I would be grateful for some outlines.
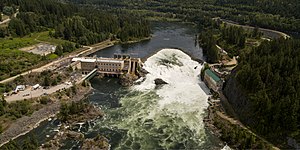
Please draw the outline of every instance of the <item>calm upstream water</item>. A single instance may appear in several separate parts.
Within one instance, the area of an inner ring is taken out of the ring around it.
[[[197,62],[192,60],[190,56],[200,59],[204,59],[201,48],[195,42],[197,31],[195,27],[191,25],[179,23],[160,22],[152,23],[153,36],[151,40],[143,41],[138,43],[122,45],[116,45],[97,52],[93,55],[100,57],[113,57],[114,53],[130,54],[135,57],[142,57],[145,61],[144,68],[150,73],[146,77],[142,78],[133,86],[129,88],[125,88],[120,86],[117,78],[95,78],[91,80],[92,85],[95,90],[88,98],[90,102],[97,106],[104,111],[105,115],[102,119],[83,125],[79,130],[84,133],[86,138],[93,138],[99,134],[103,135],[109,139],[112,149],[217,149],[221,149],[225,146],[219,139],[212,135],[210,131],[206,129],[202,120],[206,114],[208,91],[204,83],[200,81],[200,72],[202,65]],[[58,128],[58,124],[54,120],[44,122],[37,128],[26,135],[34,134],[43,142],[52,138]],[[62,149],[79,149],[81,144],[76,141],[68,140]],[[156,78],[162,79],[168,83],[167,85],[157,86],[153,83]],[[21,140],[24,136],[17,139]]]
[[[164,48],[176,48],[181,49],[185,52],[192,56],[204,60],[202,50],[199,46],[195,40],[196,36],[198,32],[195,27],[190,24],[175,23],[165,22],[154,22],[150,25],[152,25],[152,38],[153,39],[131,44],[118,45],[99,51],[94,54],[100,57],[112,57],[116,53],[126,54],[130,54],[134,57],[146,58],[152,55],[156,52]]]

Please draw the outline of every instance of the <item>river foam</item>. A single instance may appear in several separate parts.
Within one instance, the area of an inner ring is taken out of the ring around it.
[[[147,59],[143,67],[149,72],[141,83],[130,88],[129,92],[120,100],[122,107],[107,112],[106,121],[110,122],[108,126],[113,126],[114,129],[125,131],[127,132],[122,138],[116,149],[123,149],[213,149],[220,148],[218,141],[213,140],[205,128],[203,121],[205,115],[205,111],[208,106],[207,101],[208,97],[199,85],[202,82],[199,77],[202,65],[197,62],[192,60],[188,55],[181,51],[176,49],[163,49]],[[157,87],[154,81],[157,77],[168,83]]]

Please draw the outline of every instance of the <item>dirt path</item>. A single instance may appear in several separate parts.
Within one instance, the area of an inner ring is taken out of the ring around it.
[[[271,37],[272,35],[270,34],[277,35],[278,35],[286,39],[291,37],[287,34],[279,31],[268,29],[263,28],[259,28],[259,30],[263,32],[264,34],[268,34],[268,32]],[[225,24],[236,26],[241,27],[245,29],[249,29],[251,30],[255,28],[255,27],[250,26],[246,25],[241,25],[232,21],[224,19],[218,18],[213,18],[213,20],[215,20],[220,19],[221,21],[227,23]]]
[[[10,18],[3,20],[1,23],[0,21],[0,25],[7,23],[11,20],[11,17],[8,17]],[[13,13],[13,17],[16,17],[19,12],[18,13],[18,9],[17,11],[14,15]],[[1,14],[0,13],[0,15],[1,15]]]

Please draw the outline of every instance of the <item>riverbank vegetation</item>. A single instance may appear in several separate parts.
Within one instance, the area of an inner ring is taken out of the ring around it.
[[[12,140],[8,143],[3,146],[2,148],[8,150],[34,150],[38,149],[38,140],[34,135],[30,135],[32,136],[28,136],[23,142],[19,143],[15,142],[17,141]]]
[[[82,100],[78,102],[64,103],[64,102],[61,104],[60,111],[58,115],[58,119],[59,119],[63,122],[69,122],[73,123],[77,121],[80,121],[89,120],[85,118],[87,118],[94,119],[98,117],[102,117],[103,115],[103,113],[98,109],[100,108],[96,108],[92,105]]]
[[[5,114],[0,115],[0,123],[4,132],[0,135],[0,139],[1,143],[2,143],[21,134],[30,130],[39,122],[46,119],[50,116],[55,115],[59,110],[60,105],[61,101],[68,102],[76,101],[80,101],[90,91],[90,87],[74,86],[70,88],[62,90],[49,95],[22,101],[14,102],[7,103],[6,101],[2,100],[0,106],[4,105],[3,113]],[[87,114],[87,118],[93,117],[94,111],[97,112],[95,109],[89,109],[92,113]],[[12,126],[10,125],[13,123],[17,123]],[[20,143],[18,143],[18,146],[21,147]],[[6,144],[2,147],[2,148],[6,146]]]
[[[39,105],[35,105],[33,101],[29,101],[29,100],[15,102],[11,103],[7,103],[4,99],[0,98],[0,128],[2,128],[2,130],[0,133],[9,127],[10,124],[15,120],[24,116],[28,116],[32,114],[33,112],[33,111],[37,110],[42,107]]]
[[[232,148],[245,149],[272,149],[272,146],[268,143],[258,137],[250,131],[243,128],[238,125],[235,125],[229,122],[228,122],[221,118],[216,118],[218,119],[214,119],[214,124],[222,133],[220,138],[224,141],[226,141]]]
[[[217,43],[216,39],[211,32],[202,32],[199,37],[199,42],[201,46],[203,49],[203,55],[206,56],[206,61],[210,63],[215,63],[219,61],[219,50],[216,45]]]

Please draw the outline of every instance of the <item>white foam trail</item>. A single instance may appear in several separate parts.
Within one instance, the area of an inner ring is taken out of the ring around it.
[[[193,106],[194,104],[201,105],[203,110],[208,107],[207,100],[208,97],[199,85],[199,76],[202,66],[198,62],[194,61],[187,55],[180,50],[172,49],[163,49],[156,54],[149,58],[145,63],[144,69],[145,69],[150,73],[146,75],[146,80],[142,84],[132,87],[135,89],[140,91],[144,91],[153,90],[155,87],[154,79],[159,78],[169,83],[157,91],[157,93],[162,99],[159,101],[159,105],[161,108],[165,108],[165,105],[176,103],[182,103]],[[173,59],[177,63],[183,65],[179,65],[167,64],[163,65],[159,62],[162,60],[166,60],[168,59]]]
[[[205,111],[208,106],[207,101],[208,97],[198,84],[202,83],[199,76],[201,71],[202,66],[197,62],[192,60],[188,55],[177,49],[163,49],[154,55],[148,58],[143,67],[149,72],[144,79],[137,81],[140,84],[131,87],[126,95],[119,100],[122,106],[116,109],[108,110],[105,120],[106,125],[127,132],[122,138],[116,149],[220,149],[219,145],[219,141],[216,141],[206,132],[203,121]],[[154,81],[157,77],[168,83],[157,88]]]
[[[135,90],[144,91],[142,92],[154,90],[156,85],[155,85],[154,81],[157,77],[161,79],[168,83],[168,84],[157,90],[156,93],[160,98],[158,101],[158,110],[155,109],[151,111],[147,119],[156,119],[157,115],[163,110],[167,110],[169,114],[173,114],[177,117],[181,118],[183,122],[187,124],[191,130],[199,134],[203,133],[204,127],[202,120],[204,111],[208,106],[207,99],[208,97],[199,85],[200,81],[199,75],[202,67],[198,62],[194,61],[186,54],[179,50],[173,49],[163,49],[156,54],[146,60],[144,68],[149,72],[146,76],[146,80],[139,85],[133,87]],[[164,60],[171,60],[167,61]]]
[[[227,145],[226,145],[220,150],[231,150],[231,148]]]

